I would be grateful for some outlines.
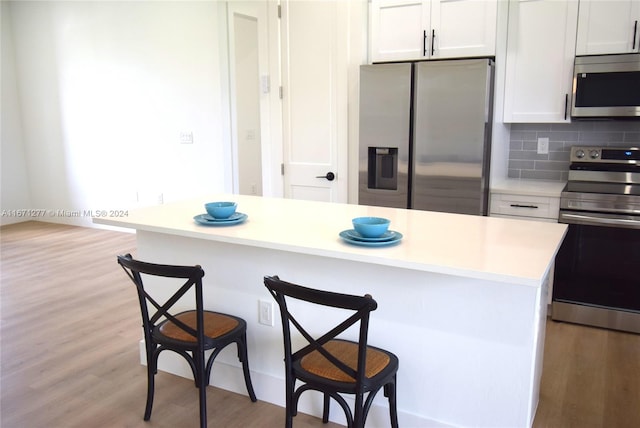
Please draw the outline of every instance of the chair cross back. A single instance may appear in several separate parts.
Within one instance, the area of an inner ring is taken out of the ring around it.
[[[309,390],[317,390],[324,394],[323,422],[328,422],[330,397],[335,399],[345,412],[348,427],[362,427],[375,395],[382,387],[389,398],[390,406],[391,425],[397,428],[397,413],[395,401],[395,386],[398,361],[396,356],[387,351],[367,345],[370,313],[378,307],[371,295],[358,296],[314,289],[283,281],[277,276],[265,276],[264,282],[267,289],[279,305],[283,331],[286,380],[286,428],[292,427],[292,417],[296,415],[298,399],[303,392]],[[352,311],[347,317],[324,334],[312,335],[295,316],[286,304],[289,298],[317,305]],[[339,335],[359,323],[358,341],[339,339]],[[292,348],[292,335],[291,324],[308,343],[294,350]],[[347,403],[339,393],[356,394],[355,415],[351,412]],[[302,381],[303,385],[296,387],[296,380]]]
[[[132,259],[130,254],[118,258],[120,265],[136,286],[138,293],[145,323],[145,329],[153,330],[158,321],[162,321],[164,317],[196,339],[201,332],[204,338],[203,328],[196,330],[179,320],[169,311],[192,287],[196,287],[196,309],[202,309],[202,280],[204,272],[200,265],[190,266],[182,266],[164,265],[142,262]],[[186,279],[185,283],[163,304],[158,303],[145,289],[141,274],[181,279]],[[150,317],[145,300],[156,308],[156,312]],[[203,325],[202,317],[197,318],[198,327]]]
[[[366,343],[366,327],[368,323],[369,312],[372,310],[367,301],[360,308],[348,307],[357,311],[334,328],[315,340],[287,309],[285,309],[286,316],[306,340],[309,344],[302,348],[292,354],[292,360],[299,360],[316,350],[334,365],[354,380],[358,380],[358,372],[354,369],[345,364],[326,349],[323,345],[336,338],[339,334],[343,332],[353,325],[360,321],[364,322],[365,331],[361,333],[360,339]],[[364,360],[364,356],[359,355],[358,362],[359,367]],[[375,302],[369,295],[368,297],[373,303],[375,308]]]

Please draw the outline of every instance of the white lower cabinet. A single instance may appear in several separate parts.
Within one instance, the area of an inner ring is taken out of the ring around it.
[[[522,218],[542,221],[557,222],[559,211],[559,197],[553,197],[511,194],[491,194],[490,209],[490,216]]]

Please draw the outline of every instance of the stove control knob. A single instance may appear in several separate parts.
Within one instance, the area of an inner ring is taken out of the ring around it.
[[[580,150],[582,149],[575,151],[575,156],[580,159],[584,158],[585,154],[584,150]]]
[[[600,155],[599,151],[595,150],[591,150],[589,154],[592,159],[596,159],[600,157]]]

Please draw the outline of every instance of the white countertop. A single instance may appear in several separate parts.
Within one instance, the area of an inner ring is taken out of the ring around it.
[[[559,197],[567,182],[540,180],[510,179],[502,179],[500,180],[496,180],[491,184],[490,189],[491,193],[498,194],[513,194],[534,196]]]
[[[553,260],[566,231],[566,225],[529,221],[390,208],[237,195],[219,194],[192,200],[132,210],[124,217],[95,217],[94,223],[187,237],[363,262],[531,286],[540,286]],[[361,247],[347,244],[337,236],[343,230],[352,228],[351,219],[358,216],[379,216],[391,219],[390,229],[401,233],[405,236],[399,244],[388,247]],[[204,203],[219,200],[233,200],[238,202],[238,212],[247,214],[248,218],[244,223],[223,227],[201,226],[192,219],[195,215],[204,213]]]

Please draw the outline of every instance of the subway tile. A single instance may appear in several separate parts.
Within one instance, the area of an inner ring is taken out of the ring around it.
[[[517,179],[521,178],[520,175],[520,169],[508,169],[508,178],[513,178]]]
[[[509,159],[508,168],[511,169],[533,169],[535,165],[534,161],[511,160],[510,160]]]
[[[615,121],[607,121],[599,122],[596,129],[597,131],[612,132],[640,132],[640,121],[630,120],[617,120]]]
[[[609,142],[619,141],[623,141],[624,133],[620,132],[581,132],[579,140],[582,142],[595,142],[599,144],[605,144]]]
[[[555,152],[560,152],[565,151],[564,141],[550,141],[549,144],[549,151],[550,153]]]
[[[640,145],[640,121],[575,121],[567,124],[511,124],[510,152],[509,157],[508,174],[509,178],[522,178],[566,181],[568,177],[569,159],[570,150],[572,146],[613,146]],[[537,140],[540,136],[549,138],[549,155],[537,155]]]
[[[568,170],[569,166],[569,162],[563,162],[551,161],[539,160],[535,162],[535,170],[548,171],[564,171]]]
[[[599,122],[593,121],[574,121],[570,123],[553,124],[551,128],[554,131],[571,132],[588,131],[586,132],[592,131],[597,128]]]
[[[559,161],[564,162],[568,165],[570,157],[570,151],[550,151],[549,156],[549,160],[552,161]]]
[[[538,154],[537,151],[517,151],[510,154],[510,159],[517,160],[544,160],[548,159],[548,154]]]
[[[532,131],[515,131],[515,132],[512,130],[510,139],[513,141],[526,141],[524,140],[532,141],[536,139],[536,132]]]
[[[523,142],[521,141],[515,141],[511,140],[510,143],[510,151],[521,151],[523,148]]]
[[[512,124],[511,127],[511,131],[515,130],[520,131],[518,130],[535,131],[548,131],[550,130],[552,125],[551,124],[541,123],[529,123],[527,124]]]
[[[561,181],[561,172],[557,171],[547,171],[525,170],[521,170],[521,179],[535,179],[546,180]]]
[[[580,134],[577,130],[573,132],[550,132],[545,136],[549,136],[550,142],[563,142],[568,141],[575,142],[579,141]]]

